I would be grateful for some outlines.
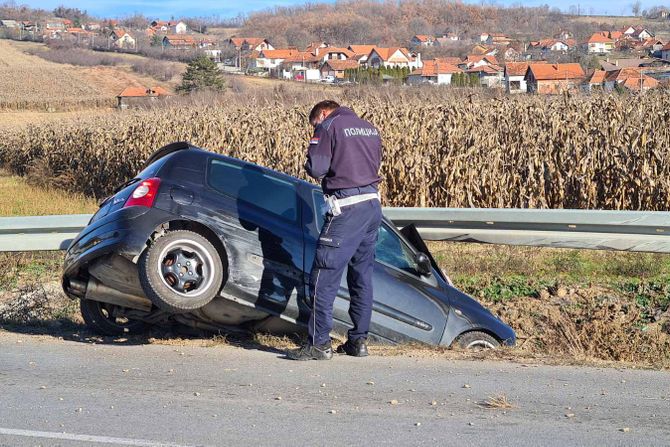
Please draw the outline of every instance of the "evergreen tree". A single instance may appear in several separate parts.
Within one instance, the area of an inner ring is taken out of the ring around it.
[[[151,41],[150,45],[153,47],[163,46],[162,45],[162,38],[160,35],[156,34],[154,34],[151,39]]]
[[[188,64],[186,72],[183,76],[182,83],[176,90],[188,93],[196,90],[209,89],[221,91],[225,88],[225,81],[221,72],[218,68],[216,64],[204,55],[200,55]]]

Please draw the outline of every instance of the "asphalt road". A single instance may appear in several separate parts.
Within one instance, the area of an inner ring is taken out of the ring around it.
[[[0,446],[164,445],[169,446],[278,445],[395,445],[476,446],[480,445],[549,446],[669,445],[670,376],[668,372],[548,366],[486,361],[457,361],[438,358],[372,357],[361,359],[339,356],[328,362],[294,362],[283,359],[276,353],[222,345],[214,347],[92,344],[0,332]],[[478,403],[501,393],[515,406],[511,409],[486,409]]]

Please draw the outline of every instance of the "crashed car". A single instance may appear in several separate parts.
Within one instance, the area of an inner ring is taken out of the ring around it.
[[[206,330],[248,330],[291,333],[304,331],[310,312],[309,275],[322,222],[323,193],[316,185],[245,161],[210,152],[180,141],[160,149],[148,159],[143,170],[103,201],[85,229],[73,240],[66,253],[62,279],[63,290],[71,298],[79,299],[83,319],[92,330],[105,335],[140,332],[148,324],[179,323]],[[369,338],[392,343],[416,341],[433,345],[489,348],[515,344],[515,331],[473,299],[455,288],[438,266],[413,225],[398,231],[391,221],[385,218],[379,231],[374,272],[374,304]],[[334,332],[343,334],[352,326],[348,315],[349,299],[345,276],[334,304]]]

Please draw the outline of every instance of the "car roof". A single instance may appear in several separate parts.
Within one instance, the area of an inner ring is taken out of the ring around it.
[[[300,183],[308,187],[320,190],[318,186],[297,177],[263,166],[244,160],[214,152],[189,144],[187,148],[189,150],[183,153],[183,155],[175,157],[170,157],[171,160],[167,160],[167,163],[171,163],[173,159],[176,163],[182,156],[198,156],[213,157],[224,160],[228,162],[242,166],[247,166],[264,172],[278,178],[290,181],[294,183]],[[163,157],[186,148],[182,148],[180,149],[174,149],[162,155]],[[162,148],[154,154],[156,154],[164,148]],[[160,158],[159,156],[154,162]]]

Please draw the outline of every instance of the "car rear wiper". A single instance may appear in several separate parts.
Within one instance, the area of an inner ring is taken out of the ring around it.
[[[112,196],[119,192],[121,190],[140,180],[140,178],[136,178],[133,178],[125,182],[114,190],[112,194],[111,193]]]
[[[115,195],[120,191],[130,185],[140,180],[140,178],[132,178],[119,186],[114,190],[112,194],[111,194],[106,197],[98,204],[99,208],[103,206]]]

